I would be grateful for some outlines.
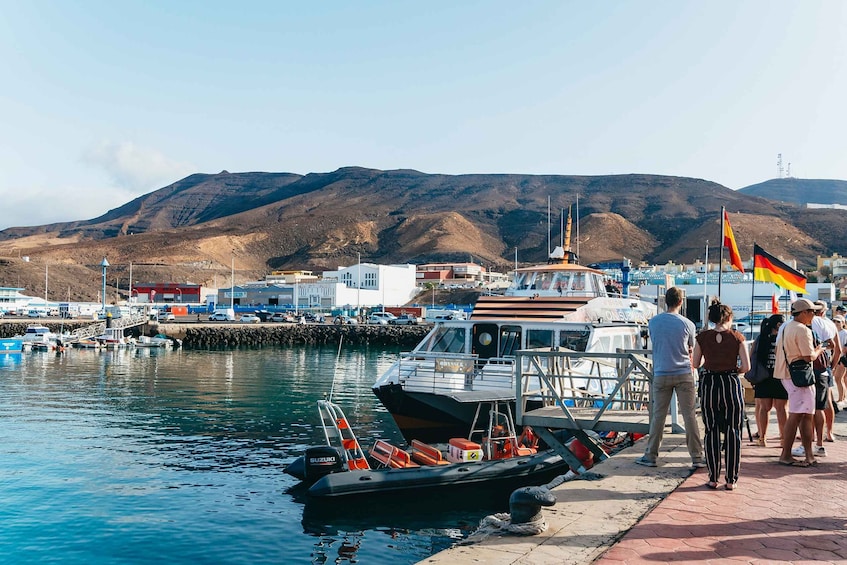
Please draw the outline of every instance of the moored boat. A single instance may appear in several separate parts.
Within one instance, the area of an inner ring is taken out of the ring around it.
[[[473,419],[481,403],[509,400],[513,409],[516,390],[516,352],[523,349],[544,348],[594,353],[644,349],[647,320],[656,313],[656,305],[628,295],[628,281],[624,280],[621,290],[614,290],[602,271],[567,262],[570,252],[558,247],[547,264],[517,269],[515,280],[504,296],[480,296],[468,320],[447,320],[437,323],[432,331],[410,353],[405,353],[373,384],[373,391],[392,416],[406,439],[417,438],[434,443],[462,433]],[[572,373],[613,375],[616,369],[587,358],[568,368]],[[591,389],[602,385],[603,380],[574,378],[570,384],[573,389],[585,388],[589,392],[606,392]],[[535,383],[524,383],[533,388]]]
[[[23,352],[23,339],[15,337],[16,338],[0,338],[0,354],[19,353]]]
[[[148,348],[168,348],[173,346],[173,343],[171,339],[161,334],[157,334],[156,336],[140,336],[135,342],[135,347]]]
[[[126,337],[124,334],[124,329],[119,327],[107,327],[102,335],[96,337],[96,339],[101,346],[106,348],[113,349],[126,347],[131,345],[134,343],[134,339]]]
[[[510,413],[495,411],[500,417],[490,419],[490,425],[479,442],[463,438],[451,438],[446,451],[413,439],[409,449],[403,449],[378,439],[367,454],[363,451],[342,410],[331,401],[318,401],[327,445],[308,449],[304,455],[285,468],[285,472],[303,481],[308,487],[308,495],[316,498],[397,493],[405,490],[464,488],[475,485],[507,483],[511,486],[541,484],[567,469],[567,465],[558,454],[525,444],[528,436],[516,436]]]

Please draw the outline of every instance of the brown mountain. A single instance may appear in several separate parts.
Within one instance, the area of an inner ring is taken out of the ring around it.
[[[3,230],[0,234],[0,286],[24,286],[32,293],[41,295],[48,270],[50,299],[95,297],[101,284],[100,262],[105,255],[112,265],[107,271],[108,293],[128,287],[130,261],[135,281],[166,280],[228,286],[231,266],[235,266],[237,282],[260,277],[273,269],[302,268],[318,271],[362,261],[385,262],[473,261],[506,269],[513,264],[516,247],[520,263],[545,261],[548,244],[548,197],[552,213],[551,240],[558,243],[560,211],[569,207],[577,218],[572,237],[584,263],[628,258],[638,262],[690,261],[702,257],[708,239],[713,262],[720,234],[719,211],[725,205],[743,256],[750,257],[754,240],[773,254],[797,259],[803,267],[812,267],[818,254],[842,253],[847,236],[842,211],[801,209],[794,204],[750,196],[702,179],[648,175],[582,176],[532,175],[438,175],[409,170],[384,171],[352,167],[324,174],[252,173],[195,174],[91,220]]]

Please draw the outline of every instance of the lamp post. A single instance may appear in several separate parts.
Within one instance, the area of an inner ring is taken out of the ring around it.
[[[108,266],[111,266],[105,257],[104,257],[100,265],[102,268],[102,310],[104,317],[106,312],[106,271]]]
[[[181,290],[180,288],[176,288],[176,290],[178,294],[178,302],[181,303],[182,303],[182,295]]]

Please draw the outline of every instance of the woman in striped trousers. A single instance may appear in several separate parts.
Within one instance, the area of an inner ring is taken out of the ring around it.
[[[743,391],[739,376],[750,369],[749,354],[742,334],[732,329],[732,309],[715,299],[709,307],[708,320],[716,326],[697,335],[693,356],[693,365],[699,368],[702,362],[701,376],[701,412],[705,429],[704,445],[709,477],[708,487],[716,490],[724,458],[726,466],[726,490],[735,490],[738,479],[740,466],[740,455],[744,409]]]

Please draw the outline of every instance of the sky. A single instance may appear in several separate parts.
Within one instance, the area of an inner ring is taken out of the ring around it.
[[[364,1],[93,1],[0,0],[0,228],[89,219],[196,172],[329,172],[348,165],[446,174],[489,173],[588,175],[640,173],[704,178],[735,189],[778,177],[777,154],[782,154],[784,174],[804,178],[847,180],[842,138],[847,134],[847,3],[838,0],[582,1]]]

